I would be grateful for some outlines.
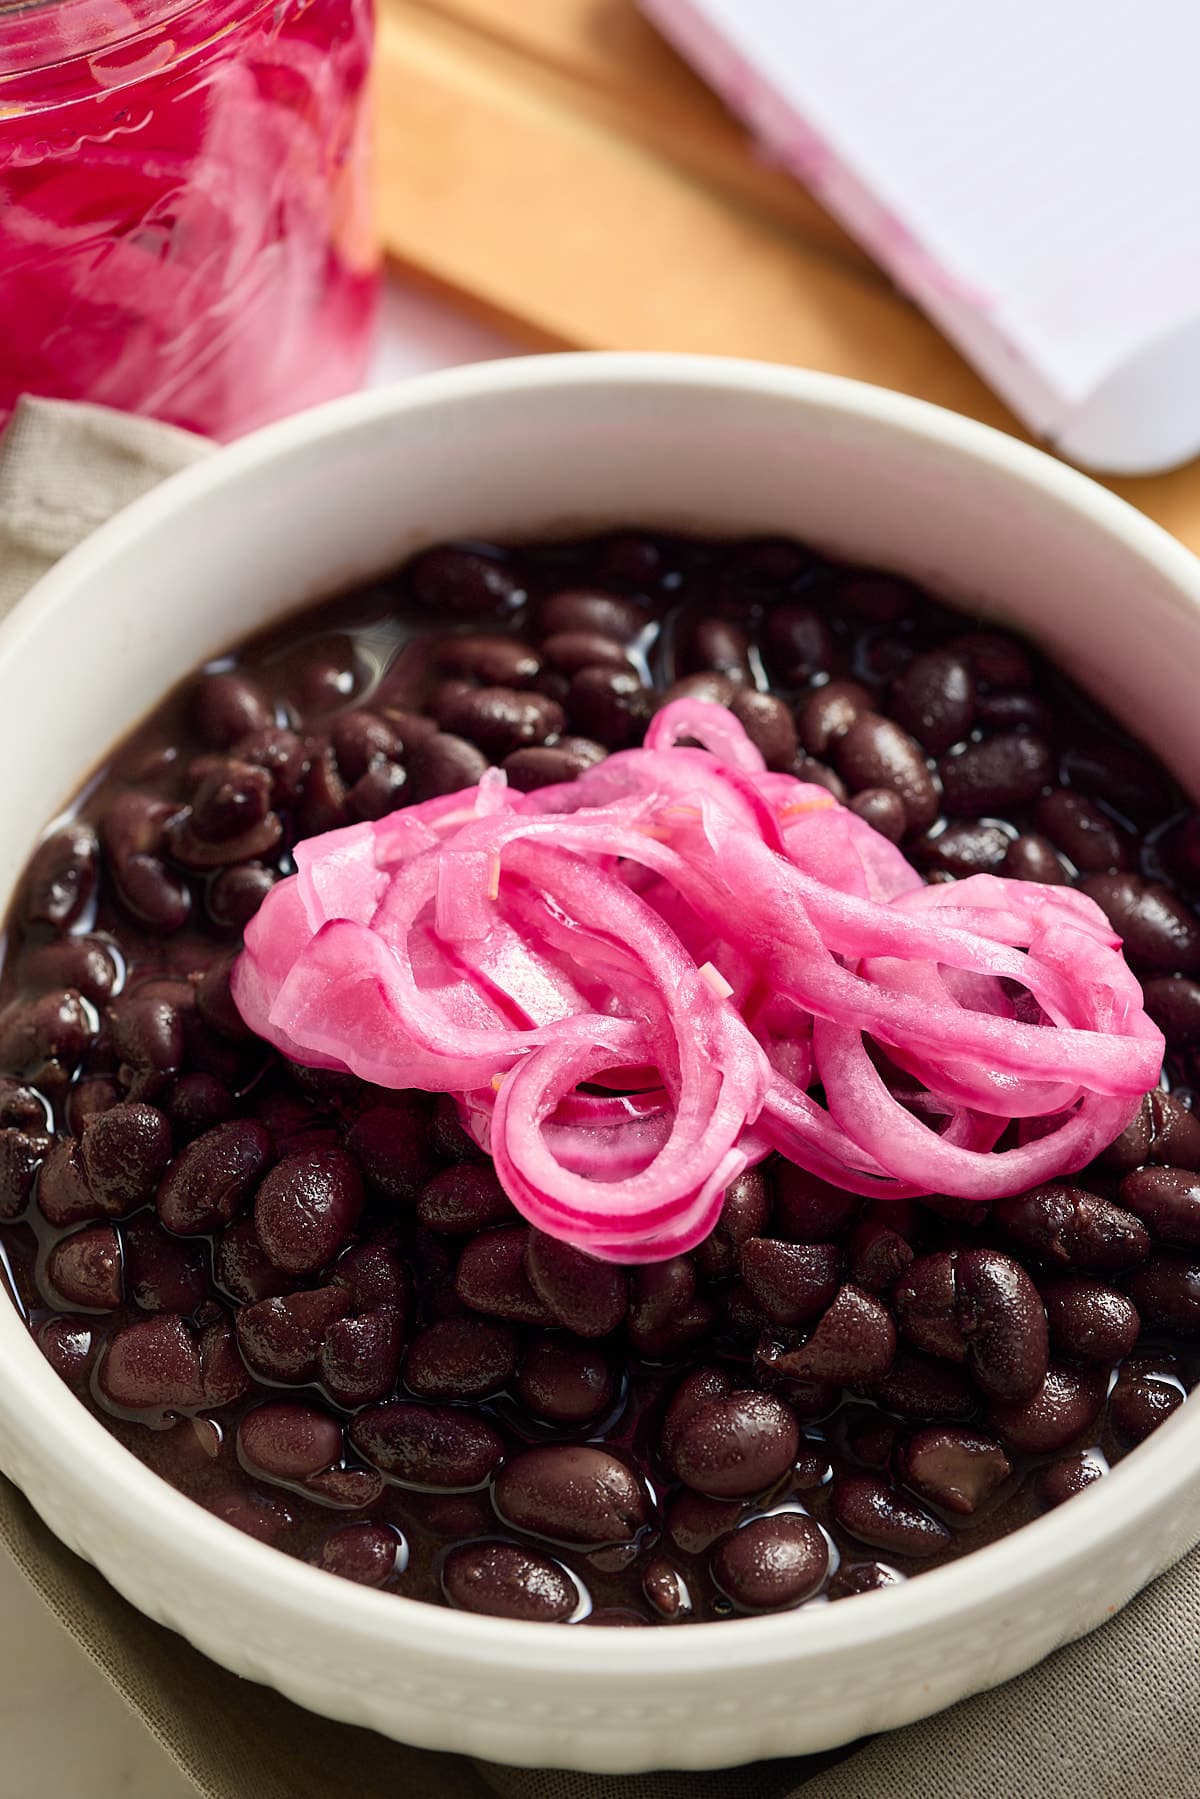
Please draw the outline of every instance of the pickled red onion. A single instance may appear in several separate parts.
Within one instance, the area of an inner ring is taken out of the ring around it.
[[[616,753],[565,785],[514,795],[493,769],[477,787],[297,845],[297,875],[275,886],[247,930],[232,989],[247,1025],[297,1062],[348,1071],[378,1085],[450,1092],[519,1211],[538,1228],[611,1261],[651,1262],[687,1251],[713,1228],[728,1181],[773,1148],[835,1186],[883,1198],[937,1193],[988,1201],[1080,1168],[1121,1131],[1161,1070],[1163,1043],[1106,917],[1075,890],[982,875],[927,889],[899,850],[822,789],[770,771],[734,717],[707,701],[678,700],[658,712],[642,748]],[[996,1148],[1013,1124],[1017,1143]]]

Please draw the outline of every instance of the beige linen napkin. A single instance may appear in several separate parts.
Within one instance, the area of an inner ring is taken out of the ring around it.
[[[879,1738],[856,1751],[704,1774],[662,1774],[617,1778],[507,1769],[403,1747],[366,1731],[331,1723],[219,1668],[178,1637],[138,1613],[48,1531],[15,1487],[0,1478],[0,1541],[41,1597],[193,1783],[203,1799],[595,1799],[983,1799],[1200,1799],[1197,1645],[1200,1640],[1200,1552],[1186,1557],[1098,1633],[1059,1652],[1027,1675],[924,1722]],[[25,400],[0,444],[0,618],[42,571],[103,519],[211,446],[178,430],[91,407]]]

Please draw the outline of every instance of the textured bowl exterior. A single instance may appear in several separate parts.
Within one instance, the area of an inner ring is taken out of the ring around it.
[[[1144,518],[1059,464],[984,428],[893,394],[764,365],[657,356],[549,357],[455,371],[325,408],[259,434],[164,485],[64,560],[0,630],[0,759],[24,775],[0,822],[0,904],[7,899],[36,835],[112,741],[194,664],[303,602],[384,569],[421,544],[448,534],[511,536],[639,522],[728,533],[791,532],[858,559],[900,570],[1035,635],[1200,790],[1193,672],[1200,664],[1200,565]],[[519,1763],[607,1771],[712,1766],[821,1749],[913,1720],[1012,1676],[1101,1622],[1200,1537],[1200,1401],[1191,1401],[1107,1479],[1014,1536],[901,1587],[794,1614],[666,1631],[564,1630],[469,1616],[354,1587],[264,1547],[204,1512],[145,1469],[88,1415],[40,1357],[12,1307],[0,1304],[0,1462],[57,1534],[138,1607],[238,1674],[270,1684],[310,1709],[420,1745]]]

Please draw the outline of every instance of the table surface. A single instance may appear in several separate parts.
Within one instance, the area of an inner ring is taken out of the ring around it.
[[[188,1799],[194,1790],[106,1681],[50,1615],[15,1566],[0,1553],[0,1741],[0,1799],[29,1799],[55,1793],[74,1799]],[[394,281],[385,294],[383,328],[369,385],[378,386],[421,372],[512,353],[512,345],[423,294]]]

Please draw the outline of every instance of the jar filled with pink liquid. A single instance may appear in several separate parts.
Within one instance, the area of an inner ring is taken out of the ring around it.
[[[157,417],[223,439],[354,387],[362,377],[371,342],[380,270],[372,216],[369,90],[374,0],[0,0],[0,424],[22,392],[85,400]]]

